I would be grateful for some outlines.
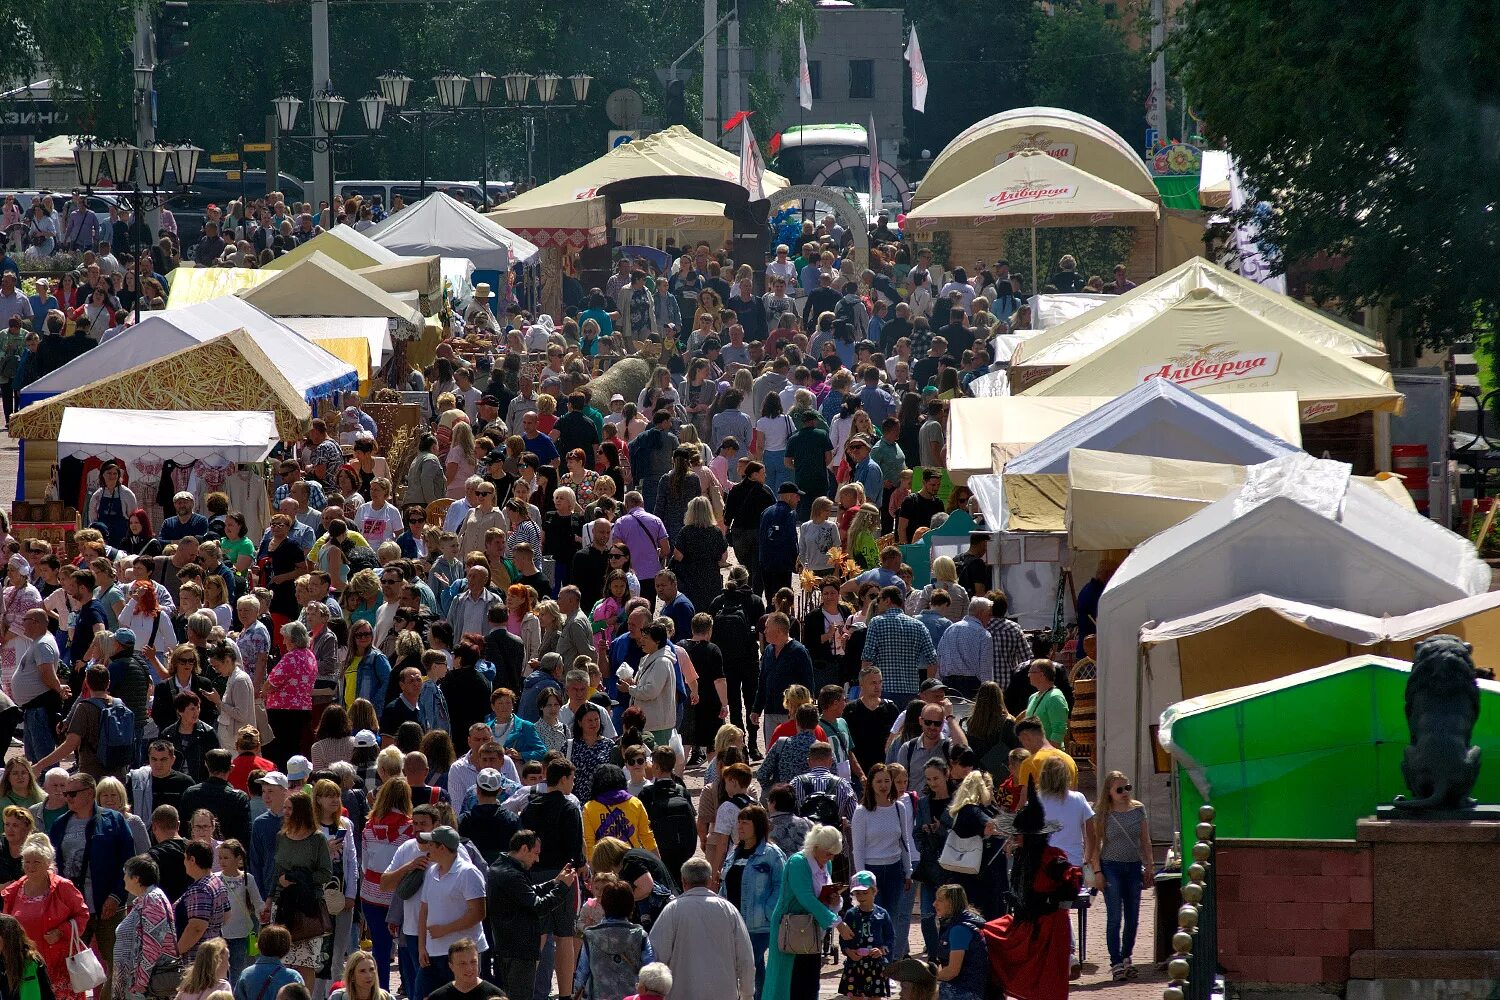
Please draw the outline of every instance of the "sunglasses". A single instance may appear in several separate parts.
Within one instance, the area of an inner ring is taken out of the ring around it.
[[[91,790],[86,788],[81,788],[79,789],[68,790],[63,793],[65,799],[72,799]]]
[[[922,720],[921,723],[924,728],[941,728],[944,724],[943,720]]]
[[[617,553],[610,553],[607,559],[614,560],[622,560],[626,558],[625,554]]]
[[[1130,793],[1133,789],[1133,785],[1129,784],[1124,784],[1116,787],[1113,791],[1117,794],[1124,793]]]

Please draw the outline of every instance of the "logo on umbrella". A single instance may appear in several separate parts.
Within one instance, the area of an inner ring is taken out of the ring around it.
[[[999,209],[1017,203],[1072,198],[1077,190],[1076,185],[1056,185],[1040,179],[1027,179],[988,196],[987,203],[993,209]]]

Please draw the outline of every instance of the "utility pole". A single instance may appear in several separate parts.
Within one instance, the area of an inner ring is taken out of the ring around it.
[[[331,89],[329,22],[329,0],[311,0],[312,52],[312,82],[314,95]],[[333,201],[332,178],[330,167],[333,154],[331,149],[325,154],[313,153],[313,189],[315,193],[311,199],[314,203],[320,199],[326,199],[331,207]],[[318,114],[310,114],[313,136],[324,136]]]
[[[718,62],[718,28],[719,20],[717,0],[704,0],[703,77],[702,106],[702,137],[717,144],[719,128]]]
[[[1155,53],[1151,73],[1151,91],[1153,102],[1149,118],[1151,127],[1155,129],[1159,140],[1165,141],[1168,136],[1166,110],[1166,62],[1164,48],[1166,32],[1165,0],[1151,0],[1151,44]]]
[[[740,38],[740,22],[738,14],[738,0],[730,0],[733,6],[732,15],[726,26],[726,48],[728,96],[726,111],[731,115],[747,109],[742,92],[742,76]],[[741,130],[736,129],[733,139],[734,148],[738,149],[741,138]],[[725,136],[715,136],[715,141],[721,141]]]
[[[156,141],[154,72],[157,66],[155,38],[152,20],[152,10],[150,0],[137,0],[134,9],[135,32],[134,49],[135,68],[148,68],[153,70],[152,90],[135,92],[136,145],[143,149]],[[152,233],[160,232],[160,211],[155,208],[143,213],[138,211],[139,206],[132,206],[132,211],[139,216],[139,221],[144,221]],[[146,188],[143,161],[139,156],[135,167],[137,173],[136,181],[139,187]],[[124,180],[117,178],[116,183],[123,186]]]

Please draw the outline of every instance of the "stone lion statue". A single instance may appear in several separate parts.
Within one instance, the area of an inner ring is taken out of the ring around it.
[[[1412,812],[1459,810],[1472,807],[1476,801],[1468,795],[1477,781],[1481,760],[1481,748],[1470,743],[1480,707],[1479,688],[1471,657],[1472,645],[1453,635],[1438,635],[1419,642],[1405,692],[1405,712],[1411,739],[1402,762],[1403,777],[1413,797],[1399,796],[1393,801],[1396,809]]]

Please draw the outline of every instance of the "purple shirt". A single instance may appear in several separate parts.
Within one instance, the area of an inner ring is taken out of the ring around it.
[[[612,529],[611,541],[620,543],[626,546],[631,555],[631,564],[638,577],[643,580],[653,579],[662,567],[658,542],[668,536],[664,524],[658,517],[639,507],[620,517]]]

